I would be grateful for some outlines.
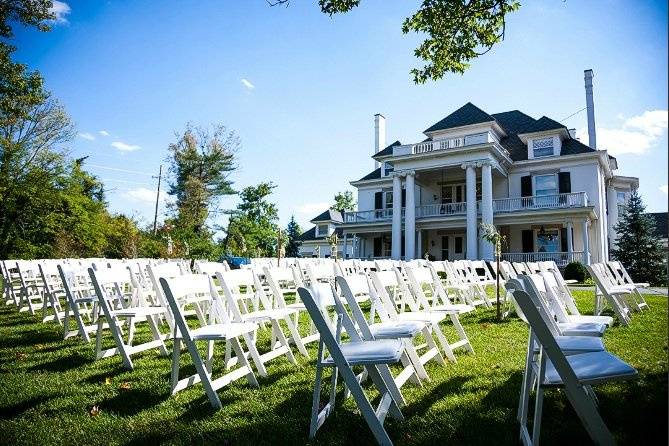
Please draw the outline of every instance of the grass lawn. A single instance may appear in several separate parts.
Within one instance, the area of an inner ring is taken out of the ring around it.
[[[212,410],[200,384],[171,397],[169,393],[170,358],[160,357],[155,349],[135,356],[135,371],[125,371],[118,356],[94,362],[94,342],[86,346],[77,339],[62,340],[60,328],[53,323],[43,324],[27,313],[17,313],[14,307],[0,306],[0,444],[204,444],[306,444],[307,438],[317,343],[310,344],[311,360],[295,353],[300,365],[294,366],[282,357],[268,363],[268,378],[259,378],[260,388],[252,388],[243,379],[219,391],[224,408],[220,411]],[[481,309],[461,319],[476,351],[475,355],[457,353],[458,362],[444,367],[432,362],[426,367],[433,381],[418,387],[408,382],[402,389],[408,404],[403,410],[406,421],[387,420],[386,426],[395,444],[518,444],[518,426],[515,418],[528,330],[515,316],[502,323],[495,323],[495,309]],[[605,333],[606,348],[639,370],[639,380],[597,388],[602,416],[620,444],[667,443],[667,297],[646,296],[651,310],[633,316],[631,327],[614,326]],[[589,438],[562,392],[554,390],[546,393],[542,434],[543,444],[589,444]],[[374,440],[351,399],[339,406],[315,438],[314,444],[369,444]],[[576,291],[580,310],[592,314],[593,291]],[[188,353],[182,354],[182,364],[192,369]],[[89,413],[93,406],[100,407],[96,417]],[[148,329],[140,330],[138,337],[147,336]],[[261,352],[268,340],[261,337]],[[452,333],[450,325],[445,325],[445,332]],[[108,334],[106,344],[112,346]]]

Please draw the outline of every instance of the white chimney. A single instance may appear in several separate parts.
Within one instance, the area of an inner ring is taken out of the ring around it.
[[[593,73],[592,68],[584,71],[585,88],[586,96],[587,119],[588,125],[589,146],[593,149],[596,149],[596,140],[595,117],[594,111],[593,88]]]
[[[375,154],[383,150],[386,146],[386,134],[385,117],[380,114],[374,114],[375,134]],[[380,167],[380,163],[375,160],[375,169]]]

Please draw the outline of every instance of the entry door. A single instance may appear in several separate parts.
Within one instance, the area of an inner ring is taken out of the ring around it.
[[[465,258],[465,245],[466,241],[464,235],[458,234],[454,235],[441,236],[441,240],[442,260],[461,260]]]

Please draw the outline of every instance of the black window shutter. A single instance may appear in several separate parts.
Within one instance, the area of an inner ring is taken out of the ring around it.
[[[402,207],[405,207],[406,203],[406,189],[402,189],[401,204]]]
[[[402,233],[401,242],[401,256],[404,257],[405,255],[405,237],[404,233]]]
[[[373,253],[374,257],[381,257],[382,255],[382,238],[380,237],[376,237],[374,238],[374,242]]]
[[[534,242],[533,238],[534,234],[533,235],[533,230],[523,230],[522,233],[522,252],[525,253],[529,253],[534,252]]]
[[[525,176],[521,177],[521,196],[524,197],[532,196],[532,177],[528,175],[529,176]]]
[[[570,172],[560,172],[558,173],[559,193],[571,193],[571,183]]]
[[[381,192],[376,192],[375,195],[375,209],[382,209],[383,207],[383,193]]]
[[[567,234],[568,228],[563,228],[560,230],[561,246],[561,250],[562,252],[566,252],[568,251],[567,242]]]

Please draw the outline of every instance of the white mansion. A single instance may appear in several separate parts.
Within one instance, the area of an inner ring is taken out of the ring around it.
[[[617,161],[605,151],[595,149],[594,116],[592,101],[592,71],[585,71],[590,146],[581,142],[563,125],[545,116],[535,119],[517,110],[490,114],[469,102],[424,131],[425,140],[405,145],[398,141],[385,146],[385,118],[378,113],[375,117],[375,170],[350,184],[358,189],[358,211],[345,213],[340,226],[345,252],[353,257],[408,259],[429,257],[441,260],[493,258],[493,247],[479,237],[479,223],[493,223],[508,241],[503,247],[505,259],[516,261],[552,259],[563,265],[569,261],[598,262],[608,259],[609,244],[616,238],[612,231],[618,216],[618,207],[638,185],[638,178],[616,176]]]

